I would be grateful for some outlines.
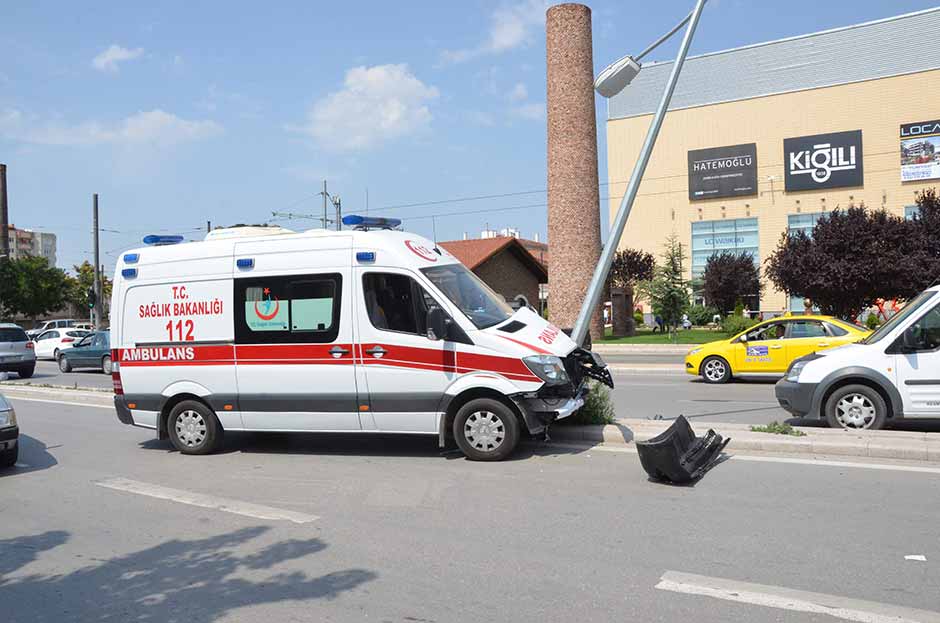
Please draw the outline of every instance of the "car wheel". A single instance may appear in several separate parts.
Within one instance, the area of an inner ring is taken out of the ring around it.
[[[23,379],[30,378],[33,376],[35,368],[35,364],[27,366],[25,366],[17,369],[18,376]]]
[[[877,391],[866,385],[848,385],[839,388],[832,393],[825,404],[825,416],[830,427],[854,430],[875,430],[883,428],[887,419],[887,406],[883,398]]]
[[[59,369],[63,373],[68,373],[72,371],[72,367],[67,358],[63,356],[58,356],[57,359]]]
[[[214,451],[221,439],[223,432],[213,411],[201,402],[193,401],[183,401],[176,405],[170,413],[167,425],[168,434],[173,445],[183,454],[198,455],[208,454]]]
[[[110,355],[105,355],[102,359],[102,372],[107,375],[110,375],[112,372],[112,363]]]
[[[9,468],[14,466],[18,458],[18,452],[19,444],[10,449],[0,452],[0,468]]]
[[[509,456],[518,444],[520,433],[519,422],[515,414],[508,406],[494,399],[480,398],[469,401],[459,409],[454,420],[453,433],[459,448],[468,459],[480,461],[499,461]]]
[[[60,351],[58,348],[56,348],[53,353],[53,360],[57,360],[59,359]]]
[[[705,359],[702,363],[700,369],[701,376],[706,383],[715,384],[727,383],[731,378],[731,369],[729,364],[724,358],[716,356],[712,356]]]

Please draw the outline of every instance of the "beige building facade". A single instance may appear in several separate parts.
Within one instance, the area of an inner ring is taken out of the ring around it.
[[[940,52],[907,49],[921,32],[940,32],[940,11],[936,9],[865,24],[701,56],[688,59],[619,245],[660,253],[668,234],[677,235],[689,257],[687,277],[699,276],[709,254],[723,250],[751,253],[761,266],[788,229],[810,229],[820,214],[859,203],[909,217],[916,211],[915,198],[920,191],[940,184]],[[610,102],[607,126],[609,211],[614,219],[671,63],[646,65],[632,85]],[[778,292],[766,279],[758,308],[768,314],[803,308],[799,294]]]

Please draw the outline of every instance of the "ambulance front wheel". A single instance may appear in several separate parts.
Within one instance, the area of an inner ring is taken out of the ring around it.
[[[167,429],[170,440],[176,449],[183,454],[198,455],[208,454],[214,451],[221,440],[223,431],[213,411],[201,402],[193,401],[182,401],[171,410],[167,423]]]
[[[459,448],[469,459],[481,461],[499,461],[509,456],[517,445],[520,435],[520,425],[515,413],[506,405],[496,400],[487,398],[478,398],[468,402],[459,409],[455,417],[453,432]]]

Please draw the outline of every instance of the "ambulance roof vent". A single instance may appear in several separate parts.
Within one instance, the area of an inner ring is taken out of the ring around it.
[[[217,240],[267,236],[289,234],[296,233],[289,229],[275,225],[256,225],[238,224],[228,227],[214,229],[205,235],[205,240]]]

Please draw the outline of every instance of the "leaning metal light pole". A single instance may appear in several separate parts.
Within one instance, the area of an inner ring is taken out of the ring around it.
[[[581,345],[586,337],[592,312],[598,304],[610,268],[644,173],[683,65],[706,0],[697,0],[695,7],[690,15],[684,19],[688,24],[660,103],[650,126],[638,159],[636,163],[612,226],[607,242],[603,249],[600,260],[595,270],[571,336],[577,345]],[[666,37],[661,37],[656,43],[644,50],[643,55],[664,41]]]

